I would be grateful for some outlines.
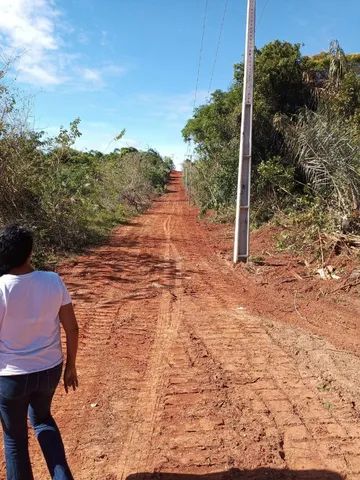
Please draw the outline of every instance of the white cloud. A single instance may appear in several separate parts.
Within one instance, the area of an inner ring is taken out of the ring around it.
[[[52,59],[54,52],[58,51],[61,42],[55,32],[55,21],[60,15],[50,0],[1,0],[0,32],[6,53],[11,56],[18,55],[17,67],[21,79],[30,83],[49,85],[57,84],[63,82],[63,77],[56,64]]]
[[[102,66],[98,68],[87,68],[89,67],[79,69],[80,76],[87,82],[88,82],[90,86],[98,88],[105,86],[105,78],[110,77],[119,76],[123,75],[126,71],[126,69],[118,66],[109,64],[109,65]]]
[[[1,0],[1,7],[0,28],[7,33],[15,47],[25,48],[30,45],[39,50],[53,50],[58,48],[57,42],[54,35],[54,20],[58,13],[47,0]]]
[[[31,80],[31,83],[36,83],[44,85],[54,85],[62,83],[63,79],[62,77],[49,69],[47,70],[36,64],[32,66],[31,65],[23,64],[21,67],[22,77]]]
[[[79,54],[66,51],[66,44],[59,32],[70,34],[75,30],[67,24],[62,13],[56,8],[54,0],[0,0],[1,13],[0,18],[0,40],[3,46],[3,51],[6,56],[16,59],[15,65],[20,81],[38,86],[49,87],[67,83],[80,88],[89,86],[93,88],[101,88],[105,83],[105,77],[122,75],[126,71],[123,67],[106,64],[94,69],[89,66],[79,67],[81,59]],[[78,42],[85,44],[90,40],[85,32],[81,31],[77,35]]]

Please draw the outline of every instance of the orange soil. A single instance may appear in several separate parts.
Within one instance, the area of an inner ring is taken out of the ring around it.
[[[80,389],[66,396],[60,389],[54,404],[54,412],[62,432],[69,460],[76,480],[143,480],[152,478],[164,480],[276,479],[321,480],[360,479],[360,410],[358,406],[360,358],[356,355],[359,344],[357,307],[340,306],[329,311],[329,303],[319,303],[319,310],[315,309],[316,298],[307,301],[302,289],[295,300],[293,292],[282,287],[270,273],[249,272],[243,267],[234,268],[220,249],[219,238],[226,233],[218,227],[206,227],[197,220],[197,212],[187,204],[179,173],[173,173],[167,194],[156,201],[150,210],[127,226],[118,228],[108,245],[94,249],[60,269],[72,293],[81,329],[79,360]],[[47,479],[48,475],[37,446],[32,442],[31,451],[36,479]]]

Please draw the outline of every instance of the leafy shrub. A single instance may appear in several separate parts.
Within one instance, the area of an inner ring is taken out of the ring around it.
[[[163,191],[173,165],[171,159],[161,157],[155,150],[123,152],[118,150],[106,155],[96,151],[86,152],[77,151],[73,146],[76,140],[81,134],[79,130],[80,119],[75,119],[67,130],[62,126],[57,137],[46,138],[43,132],[35,132],[29,128],[21,108],[17,109],[17,103],[5,85],[0,90],[0,193],[0,226],[14,222],[20,222],[29,226],[35,231],[38,247],[38,262],[42,262],[58,252],[75,251],[89,244],[103,239],[111,227],[125,220],[126,216],[143,211],[155,196]]]
[[[285,131],[285,142],[305,174],[309,185],[324,206],[335,211],[339,216],[348,215],[351,211],[359,209],[360,205],[360,142],[355,141],[351,130],[341,117],[335,117],[323,111],[313,112],[306,110],[298,116],[296,122],[290,123]]]
[[[329,52],[310,57],[301,56],[300,45],[286,42],[274,41],[255,51],[255,75],[252,159],[251,219],[253,227],[268,221],[280,212],[306,217],[306,209],[317,227],[358,231],[360,212],[360,99],[359,54],[345,55],[337,41],[331,43]],[[208,103],[197,108],[183,129],[184,140],[194,143],[195,160],[184,162],[184,175],[189,196],[199,206],[202,213],[211,208],[219,212],[234,208],[237,186],[239,141],[244,64],[235,65],[234,82],[226,92],[218,90],[213,93]],[[314,204],[322,211],[321,217],[315,215]]]

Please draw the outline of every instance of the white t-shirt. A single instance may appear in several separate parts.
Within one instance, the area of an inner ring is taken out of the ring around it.
[[[61,278],[55,272],[35,271],[24,275],[6,274],[0,277],[0,376],[18,375],[40,371],[55,367],[63,360],[61,345],[59,311],[61,306],[71,303],[71,298]]]

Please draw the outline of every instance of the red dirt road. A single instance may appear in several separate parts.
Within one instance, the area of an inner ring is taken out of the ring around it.
[[[207,239],[207,233],[186,201],[179,174],[173,174],[168,193],[159,199],[147,213],[115,232],[109,245],[95,249],[63,268],[62,273],[72,293],[81,329],[79,360],[80,389],[68,395],[59,391],[54,404],[54,412],[62,432],[69,460],[76,480],[143,480],[153,478],[165,480],[275,479],[320,480],[360,479],[360,410],[358,406],[360,359],[353,352],[334,346],[325,335],[316,335],[295,325],[252,315],[243,304],[244,281],[231,266],[214,253]],[[32,442],[32,456],[36,480],[49,478],[37,446]]]

